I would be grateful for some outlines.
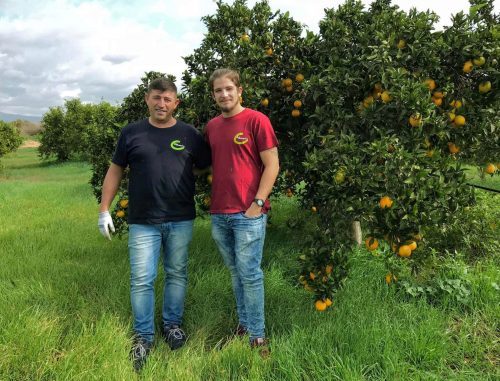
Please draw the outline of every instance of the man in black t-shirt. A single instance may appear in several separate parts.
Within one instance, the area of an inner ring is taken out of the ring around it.
[[[192,166],[203,170],[211,164],[210,151],[201,134],[193,127],[175,119],[173,114],[179,103],[175,84],[168,79],[160,78],[152,81],[145,96],[150,114],[149,118],[127,125],[121,132],[114,155],[103,184],[98,226],[105,238],[111,239],[109,230],[115,230],[108,210],[117,192],[125,168],[129,166],[129,201],[128,212],[129,238],[128,242],[131,271],[131,299],[134,318],[134,340],[131,355],[136,371],[142,367],[152,346],[154,335],[154,283],[157,273],[158,261],[163,247],[163,264],[165,272],[165,279],[162,312],[163,334],[171,349],[182,347],[187,338],[181,327],[187,281],[187,266],[188,246],[191,240],[195,211],[194,196],[195,184]]]

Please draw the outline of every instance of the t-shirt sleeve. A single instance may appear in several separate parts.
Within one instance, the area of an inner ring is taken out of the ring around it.
[[[206,136],[204,137],[196,130],[194,136],[196,144],[195,143],[196,148],[194,158],[194,163],[197,168],[202,169],[206,168],[211,165],[211,153],[209,145],[206,139]]]
[[[268,117],[262,114],[258,121],[258,127],[256,131],[257,135],[255,139],[258,151],[261,152],[278,146],[278,141],[275,134],[274,130]]]
[[[124,130],[122,130],[119,137],[118,141],[112,160],[113,163],[119,166],[124,168],[127,166],[128,162],[127,158],[126,139],[125,135]]]

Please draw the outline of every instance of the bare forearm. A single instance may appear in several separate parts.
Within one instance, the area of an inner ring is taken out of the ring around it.
[[[112,163],[105,177],[102,188],[101,204],[99,209],[101,212],[109,210],[109,208],[119,188],[120,184],[123,174],[123,168],[120,167]]]
[[[271,165],[266,166],[263,172],[257,193],[255,198],[266,200],[271,192],[279,172],[279,165],[277,161]]]

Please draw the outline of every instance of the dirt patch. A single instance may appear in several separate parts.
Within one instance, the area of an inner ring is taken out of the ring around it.
[[[32,140],[27,140],[23,142],[23,144],[19,147],[22,148],[35,148],[40,146],[41,145],[40,142]]]

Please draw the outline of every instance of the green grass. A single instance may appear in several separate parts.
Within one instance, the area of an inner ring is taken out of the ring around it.
[[[297,254],[306,232],[287,228],[286,219],[305,218],[291,199],[281,199],[274,204],[272,224],[268,229],[264,261],[266,296],[266,325],[272,344],[272,357],[266,361],[250,350],[245,340],[226,341],[226,337],[237,322],[229,276],[210,237],[209,220],[197,219],[190,253],[189,282],[184,325],[190,337],[186,347],[172,353],[160,338],[140,377],[133,372],[128,356],[130,344],[131,315],[129,297],[129,272],[126,240],[104,241],[97,229],[97,206],[89,185],[90,167],[77,161],[64,164],[39,162],[35,149],[22,149],[1,159],[6,167],[0,181],[0,380],[382,380],[496,380],[499,376],[498,293],[491,293],[490,278],[498,275],[498,269],[482,268],[482,262],[468,270],[477,276],[474,298],[478,307],[472,310],[431,305],[421,300],[408,299],[383,283],[384,269],[363,250],[354,250],[351,255],[352,273],[344,288],[336,295],[333,307],[324,313],[314,312],[311,295],[296,286]],[[161,280],[157,284],[157,300],[160,300]]]

